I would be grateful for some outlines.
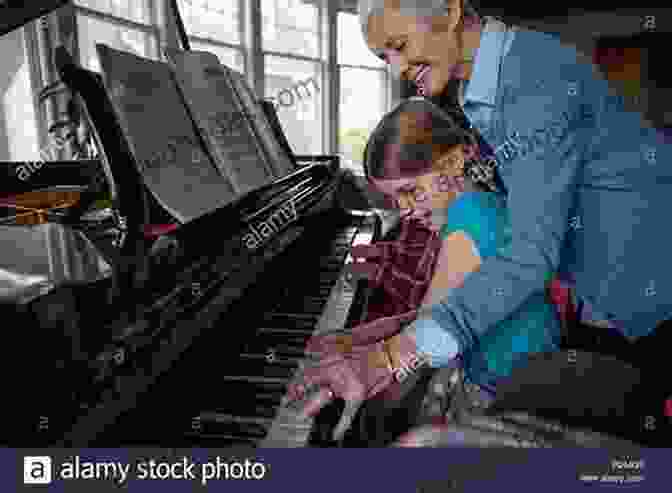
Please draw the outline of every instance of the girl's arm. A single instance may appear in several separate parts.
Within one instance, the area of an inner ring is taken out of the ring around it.
[[[443,241],[433,278],[422,302],[423,307],[428,307],[437,302],[447,295],[449,291],[462,285],[466,277],[480,267],[481,259],[475,243],[468,234],[460,230],[449,234]],[[458,348],[456,341],[452,340],[449,335],[439,328],[435,330],[427,324],[436,325],[433,321],[422,314],[422,308],[417,321],[407,327],[400,335],[390,338],[384,344],[390,356],[393,367],[398,368],[402,362],[403,355],[408,353],[408,347],[417,348],[423,360],[429,358],[426,362],[435,367],[440,367],[449,362],[456,354]]]
[[[430,306],[436,304],[448,295],[449,291],[462,285],[467,275],[477,270],[481,264],[481,259],[474,242],[468,234],[462,231],[453,232],[443,240],[443,244],[439,254],[433,278],[422,302],[422,306]]]

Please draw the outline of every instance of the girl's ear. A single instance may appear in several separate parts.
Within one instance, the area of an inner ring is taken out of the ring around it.
[[[464,156],[464,152],[461,145],[460,145],[443,154],[437,161],[436,166],[437,170],[443,175],[452,176],[462,176],[464,173],[464,164],[465,160]]]

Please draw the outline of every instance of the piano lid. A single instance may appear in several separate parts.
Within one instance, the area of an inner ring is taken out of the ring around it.
[[[67,4],[70,0],[0,0],[0,36],[4,35]]]

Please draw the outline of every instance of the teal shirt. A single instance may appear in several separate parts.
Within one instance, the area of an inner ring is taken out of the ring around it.
[[[513,368],[525,363],[530,353],[553,351],[558,349],[560,334],[560,326],[555,309],[544,290],[539,290],[528,297],[519,308],[508,317],[487,330],[468,351],[462,354],[466,376],[472,382],[489,388],[493,387],[497,381],[510,375]],[[511,246],[511,230],[505,198],[499,194],[483,192],[466,192],[456,199],[447,210],[447,221],[440,232],[442,238],[459,231],[466,233],[474,242],[482,260],[496,256]]]

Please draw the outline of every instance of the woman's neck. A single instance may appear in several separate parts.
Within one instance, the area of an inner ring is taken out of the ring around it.
[[[466,30],[462,32],[462,52],[464,68],[464,80],[470,80],[473,71],[473,67],[476,55],[481,42],[482,33],[484,29],[484,23],[479,23],[478,28],[474,29]]]

